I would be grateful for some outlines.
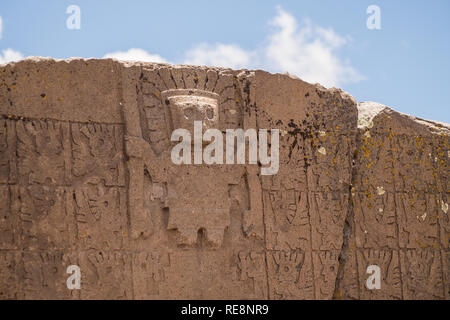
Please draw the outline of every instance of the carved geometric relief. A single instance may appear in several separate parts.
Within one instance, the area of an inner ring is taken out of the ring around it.
[[[442,250],[441,252],[443,264],[442,267],[443,267],[443,271],[444,289],[445,299],[450,300],[450,250],[446,249],[448,250]]]
[[[396,193],[396,206],[399,229],[400,247],[405,248],[415,248],[436,247],[439,243],[439,228],[437,224],[438,209],[439,207],[437,195],[422,193]]]
[[[243,119],[242,121],[243,113],[243,98],[239,94],[237,89],[234,84],[233,75],[220,75],[217,85],[214,92],[220,94],[220,122],[219,129],[223,131],[227,129],[233,129],[242,128],[243,124]]]
[[[288,166],[292,168],[303,168],[304,171],[305,163],[305,144],[304,137],[301,132],[300,133],[293,123],[288,124],[289,129],[286,131],[281,131],[280,142],[280,148],[279,152],[280,156],[280,165],[284,165]],[[306,184],[306,179],[302,181]]]
[[[450,212],[449,210],[450,194],[442,194],[438,195],[437,211],[438,211],[437,217],[440,229],[441,245],[445,248],[450,248]]]
[[[284,189],[286,190],[293,189],[300,191],[306,191],[307,189],[306,177],[304,168],[298,168],[280,165],[278,173],[274,175],[270,176],[261,176],[262,189],[267,191]]]
[[[106,186],[124,186],[125,182],[124,170],[123,147],[123,131],[122,126],[118,125],[92,124],[81,124],[71,123],[72,141],[73,173],[74,177],[81,179],[83,183],[91,183],[96,184],[102,182]]]
[[[84,300],[96,299],[117,300],[128,300],[132,298],[132,284],[131,261],[131,254],[124,252],[102,251],[89,251],[82,254],[80,258],[80,265],[82,276],[82,283],[81,298]]]
[[[240,251],[237,255],[237,280],[246,297],[250,299],[263,299],[267,297],[267,279],[265,257],[265,253],[253,251]]]
[[[58,251],[27,252],[23,252],[23,260],[20,262],[23,269],[24,280],[23,285],[24,298],[32,300],[37,299],[51,300],[56,299],[60,300],[69,299],[78,299],[78,292],[67,289],[66,281],[69,276],[66,272],[68,266],[73,265],[77,265],[78,261],[76,255],[68,254]]]
[[[449,181],[450,173],[450,135],[438,135],[434,137],[434,159],[436,170],[435,176],[437,184],[437,192],[442,193],[450,193],[450,186]]]
[[[144,114],[141,120],[141,124],[143,136],[150,144],[154,152],[158,154],[169,148],[170,143],[169,138],[171,137],[171,133],[168,132],[167,127],[166,114],[164,106],[160,98],[153,95],[144,95],[143,97],[144,111],[143,109]]]
[[[440,251],[431,249],[417,249],[415,250],[408,250],[400,252],[401,269],[402,273],[403,291],[404,299],[411,300],[440,299],[444,299],[444,291],[442,275],[442,271]]]
[[[361,297],[361,299],[370,300],[402,299],[402,283],[400,266],[399,255],[399,251],[383,250],[378,250],[369,249],[365,250],[358,250],[357,253],[358,269]],[[379,289],[367,289],[366,282],[371,273],[367,273],[367,268],[372,265],[380,266],[381,288]]]
[[[12,183],[16,181],[16,136],[15,121],[3,119],[0,119],[0,183],[5,184],[9,182]]]
[[[394,163],[394,176],[395,190],[399,192],[436,192],[436,165],[435,161],[436,155],[433,149],[433,144],[431,139],[418,136],[395,135],[392,140]]]
[[[377,248],[381,247],[398,248],[398,242],[395,205],[395,198],[394,194],[389,192],[381,194],[373,195],[369,193],[358,192],[353,195],[353,207],[355,218],[355,234],[357,247],[362,248]]]
[[[0,119],[0,183],[4,184],[8,182],[9,178],[9,160],[8,139],[8,128],[7,123],[8,125],[9,121],[8,122],[4,119]]]
[[[282,189],[277,191],[263,191],[263,197],[266,227],[266,245],[269,250],[281,250],[300,249],[305,250],[310,248],[310,237],[311,233],[308,212],[308,202],[307,193],[294,190],[295,189],[287,190]]]
[[[11,207],[10,194],[10,188],[5,185],[0,185],[0,244],[0,249],[13,249],[17,248],[18,242],[18,215],[13,214]]]
[[[302,135],[295,133],[296,134],[290,132],[284,133],[281,129],[281,133],[279,147],[279,170],[277,174],[270,176],[262,176],[261,179],[264,190],[279,190],[280,188],[289,189],[294,189],[302,191],[307,191],[307,182],[305,164],[305,155],[303,139]]]
[[[156,252],[152,253],[146,252],[138,252],[133,255],[133,280],[135,299],[153,299],[160,298],[160,284],[166,281],[165,268],[170,267],[169,254],[161,254]]]
[[[265,236],[265,229],[263,213],[264,211],[261,186],[261,182],[259,178],[258,167],[246,166],[246,172],[239,173],[238,171],[234,170],[234,181],[231,185],[231,180],[229,181],[230,199],[232,204],[238,204],[242,211],[242,219],[240,219],[241,229],[246,238],[252,238],[262,241]]]
[[[114,187],[110,188],[101,186],[87,185],[76,189],[71,203],[74,216],[76,220],[78,235],[77,239],[79,246],[85,249],[121,249],[126,238],[127,219],[126,212],[126,193],[124,189]]]
[[[327,132],[314,134],[305,140],[305,147],[308,164],[307,176],[308,178],[308,188],[312,191],[346,191],[351,182],[351,160],[353,152],[353,147],[349,137],[342,135],[337,135]]]
[[[382,188],[388,192],[395,192],[393,172],[394,172],[392,147],[391,146],[392,135],[382,134],[377,134],[371,131],[367,131],[366,133],[358,136],[359,141],[356,153],[355,166],[357,169],[353,178],[353,184],[357,192],[358,191],[366,191],[374,193],[380,188]]]
[[[338,271],[338,265],[339,251],[313,251],[314,279],[315,295],[315,299],[326,300],[332,299],[335,289],[335,283]]]
[[[19,261],[18,253],[10,251],[0,251],[0,301],[18,299],[22,298],[21,296],[19,284],[18,261]]]
[[[348,203],[348,194],[337,192],[329,192],[325,193],[313,192],[309,192],[309,198],[310,216],[312,235],[312,242],[313,250],[338,250],[342,249],[344,224],[347,213]]]
[[[353,300],[357,300],[360,298],[360,294],[357,263],[356,251],[353,245],[346,253],[346,259],[338,264],[339,268],[342,268],[342,272],[338,274],[336,281],[337,281],[336,290],[334,297],[336,299]]]
[[[19,120],[16,125],[18,144],[17,148],[18,164],[18,171],[22,181],[31,184],[36,184],[57,185],[62,186],[70,182],[70,151],[69,128],[68,124],[63,122],[57,122],[49,120],[45,121],[25,121]]]
[[[269,278],[270,295],[270,299],[283,300],[295,300],[314,299],[314,287],[313,270],[311,258],[311,253],[300,250],[286,251],[267,251],[267,258]]]
[[[303,137],[295,131],[287,131],[287,134],[281,129],[281,134],[279,138],[279,171],[276,175],[261,176],[262,188],[265,190],[279,190],[282,188],[287,190],[292,189],[303,191],[307,191],[307,182],[305,164],[305,155]]]
[[[11,199],[13,211],[13,215],[18,217],[18,233],[20,237],[20,244],[22,248],[33,249],[38,248],[42,249],[57,248],[69,248],[74,245],[75,237],[75,221],[72,212],[68,209],[67,205],[72,199],[72,194],[70,189],[63,187],[35,185],[31,185],[27,187],[11,186]]]

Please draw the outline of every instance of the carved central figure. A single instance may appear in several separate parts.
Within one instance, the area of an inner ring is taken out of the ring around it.
[[[182,245],[192,245],[196,243],[198,231],[204,229],[206,240],[216,247],[221,246],[225,229],[230,225],[230,205],[228,197],[228,184],[217,177],[223,175],[224,171],[222,167],[194,166],[172,166],[169,169],[171,173],[167,182],[169,190],[168,197],[168,204],[170,215],[167,229],[176,229],[179,233],[178,243]],[[194,136],[194,122],[200,120],[203,124],[202,133],[209,129],[219,128],[219,95],[207,91],[192,89],[175,89],[162,92],[161,96],[165,105],[166,118],[169,137],[175,129],[184,129],[189,131]]]
[[[152,182],[166,186],[167,190],[161,199],[165,207],[169,208],[168,230],[178,230],[177,242],[178,246],[192,246],[196,244],[199,231],[203,231],[207,245],[216,249],[222,245],[225,231],[230,226],[230,203],[229,186],[239,184],[246,171],[246,166],[176,165],[171,160],[169,147],[157,156],[153,151],[149,142],[139,137],[127,136],[126,143],[127,152],[130,157],[130,205],[133,217],[132,230],[134,238],[149,236],[152,231],[151,212],[147,212],[142,199],[144,172],[145,168],[149,173]],[[194,135],[194,121],[202,121],[202,133],[209,129],[220,128],[220,96],[212,92],[196,89],[172,89],[161,92],[160,97],[162,108],[161,112],[165,120],[168,137],[177,129],[183,129]],[[147,121],[152,121],[146,111]]]

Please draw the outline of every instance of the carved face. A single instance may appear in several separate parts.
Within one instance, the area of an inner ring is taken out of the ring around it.
[[[166,115],[168,120],[169,136],[171,136],[172,132],[177,129],[185,129],[189,131],[192,138],[194,135],[194,121],[202,121],[203,127],[203,133],[209,129],[219,129],[219,95],[214,93],[195,89],[176,89],[162,92],[162,96],[163,102],[166,106]]]
[[[299,273],[303,264],[305,255],[304,252],[297,250],[299,251],[293,252],[287,252],[279,251],[274,253],[274,259],[278,267],[277,274],[278,272],[278,280],[282,282],[293,282],[297,281]]]
[[[321,274],[324,284],[328,284],[333,283],[336,278],[337,267],[331,259],[325,260],[324,258],[323,264],[321,270]]]
[[[56,129],[50,129],[46,130],[42,130],[39,134],[36,135],[36,140],[37,150],[41,156],[47,156],[54,157],[62,152],[62,142],[60,138],[61,133]]]
[[[111,154],[112,150],[114,150],[113,139],[114,139],[112,135],[107,133],[101,133],[103,134],[95,135],[91,136],[89,141],[91,153],[95,156],[101,158],[109,157]]]

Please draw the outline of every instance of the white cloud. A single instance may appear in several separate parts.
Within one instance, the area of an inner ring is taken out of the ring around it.
[[[24,56],[19,52],[9,48],[10,49],[3,50],[1,54],[0,55],[0,64],[5,64],[11,62],[20,60],[24,59]]]
[[[336,54],[336,50],[349,43],[350,38],[340,36],[331,28],[326,29],[312,24],[309,20],[305,20],[299,27],[297,20],[290,14],[279,7],[275,18],[270,22],[274,29],[268,36],[267,45],[256,51],[246,51],[237,45],[215,44],[217,45],[201,44],[187,52],[184,63],[199,65],[210,65],[237,68],[260,68],[276,72],[288,72],[295,75],[308,82],[317,82],[327,87],[362,81],[364,77],[346,61],[342,61]]]
[[[2,39],[3,29],[3,23],[1,15],[0,17],[0,40]]]
[[[114,58],[119,60],[130,61],[141,61],[146,62],[165,63],[166,61],[164,58],[159,55],[155,54],[151,54],[146,51],[142,49],[134,48],[133,48],[126,51],[120,51],[106,54],[103,58]]]
[[[208,65],[222,67],[234,68],[234,69],[247,67],[252,64],[252,59],[256,58],[256,54],[245,50],[234,44],[229,45],[218,43],[214,45],[203,43],[186,52],[184,64],[203,65]]]
[[[317,82],[325,86],[338,86],[345,83],[363,81],[363,76],[358,71],[352,67],[348,61],[341,61],[334,51],[350,42],[348,38],[342,37],[336,33],[330,28],[326,29],[312,24],[309,20],[305,20],[299,28],[295,18],[290,14],[278,7],[278,15],[270,22],[275,28],[275,32],[270,35],[268,45],[265,49],[266,66],[271,69],[282,72],[286,71],[297,76],[306,81],[313,82]]]
[[[325,28],[315,25],[310,20],[305,20],[300,23],[289,13],[278,7],[277,14],[270,23],[273,29],[267,37],[265,45],[253,51],[243,49],[239,45],[218,43],[214,44],[202,43],[185,52],[182,63],[197,65],[207,65],[234,68],[259,68],[274,72],[286,72],[295,75],[308,82],[319,83],[327,87],[342,85],[346,83],[359,82],[365,78],[352,66],[348,60],[342,60],[337,54],[337,50],[349,44],[350,38],[339,35],[331,28]],[[142,49],[131,49],[126,52],[118,52],[107,54],[104,58],[116,58],[122,60],[134,60],[154,62],[167,62],[161,56],[149,53]]]

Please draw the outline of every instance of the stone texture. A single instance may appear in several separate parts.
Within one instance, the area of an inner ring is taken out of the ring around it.
[[[338,89],[327,89],[284,75],[255,71],[143,63],[123,63],[112,60],[90,60],[74,59],[63,61],[35,58],[0,67],[0,299],[449,299],[449,254],[450,219],[448,209],[449,125],[414,118],[374,103],[357,103],[350,95]],[[191,130],[191,120],[205,120],[205,128],[232,129],[280,129],[280,167],[277,175],[261,177],[258,164],[175,166],[170,159],[172,130],[178,126]],[[382,286],[380,290],[368,290],[365,285],[367,267],[374,264],[381,268]],[[81,290],[68,290],[66,268],[73,264],[80,266],[82,274]]]
[[[446,257],[449,247],[448,218],[448,165],[450,157],[449,148],[449,125],[419,119],[399,113],[377,103],[367,102],[358,104],[359,116],[355,150],[351,194],[350,210],[347,216],[345,238],[341,254],[341,263],[336,288],[335,297],[350,299],[448,299],[449,295],[446,279],[449,271]],[[367,278],[366,269],[370,265],[377,265],[381,268],[382,280],[382,290],[368,290],[365,284]],[[356,284],[360,290],[355,289]]]

